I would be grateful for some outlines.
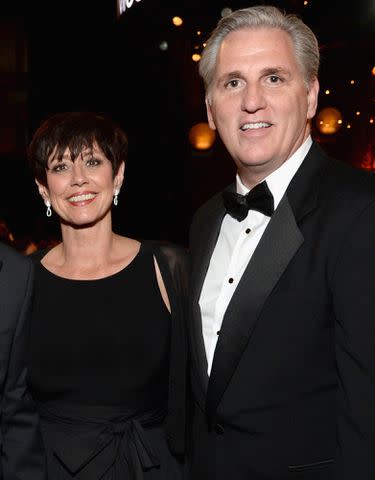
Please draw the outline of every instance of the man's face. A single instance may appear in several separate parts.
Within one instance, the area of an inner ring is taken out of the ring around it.
[[[292,42],[288,34],[281,30],[272,28],[260,28],[235,31],[226,36],[218,52],[217,67],[207,102],[208,117],[211,128],[216,128],[237,166],[242,180],[250,186],[264,178],[283,164],[298,148],[311,132],[308,120],[315,115],[319,87],[317,79],[307,88],[301,71],[296,60]]]

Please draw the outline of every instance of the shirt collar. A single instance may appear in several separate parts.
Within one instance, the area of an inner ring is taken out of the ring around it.
[[[276,209],[281,200],[291,180],[301,165],[309,150],[312,144],[312,139],[310,135],[305,141],[288,160],[283,163],[279,168],[274,171],[264,179],[266,182],[274,198],[274,205]],[[236,192],[244,195],[249,192],[249,188],[243,184],[237,172],[236,179]]]

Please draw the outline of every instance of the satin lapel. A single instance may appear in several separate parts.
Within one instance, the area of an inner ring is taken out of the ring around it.
[[[213,199],[209,209],[204,219],[204,223],[200,224],[199,238],[199,242],[196,242],[192,257],[191,290],[192,320],[191,337],[190,341],[193,358],[198,374],[199,382],[202,387],[202,401],[204,405],[208,385],[207,362],[203,337],[202,332],[202,324],[199,300],[203,284],[209,264],[213,250],[215,247],[220,230],[221,225],[225,212],[221,195],[218,195]]]
[[[289,263],[303,242],[303,237],[296,223],[293,212],[286,196],[284,196],[272,218],[255,251],[228,306],[224,318],[214,357],[207,395],[207,413],[212,422],[219,402],[235,370],[244,349],[248,343],[265,301]],[[248,297],[249,301],[243,302],[244,298]]]

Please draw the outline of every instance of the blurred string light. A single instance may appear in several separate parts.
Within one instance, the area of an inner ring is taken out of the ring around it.
[[[354,126],[353,123],[354,122],[358,119],[362,117],[364,117],[363,121],[364,120],[366,124],[375,125],[375,123],[374,116],[372,112],[367,115],[362,115],[363,112],[357,107],[356,109],[353,109],[353,112],[351,116],[351,121],[347,123],[346,128],[350,129]],[[352,78],[351,79],[346,81],[351,85],[349,86],[358,86],[359,82]],[[327,89],[323,89],[324,94],[327,95],[331,95],[332,93],[332,89],[326,88]],[[375,76],[375,66],[370,70],[370,74]],[[374,101],[375,103],[375,98]]]
[[[231,14],[232,13],[232,9],[228,7],[226,7],[221,10],[221,17],[225,17]]]
[[[172,19],[172,21],[173,25],[174,25],[178,27],[182,25],[183,24],[183,20],[182,18],[178,16],[174,16]]]
[[[194,28],[193,27],[192,33],[193,37],[191,41],[192,47],[192,53],[191,55],[192,61],[196,63],[200,61],[201,57],[202,50],[204,49],[205,45],[205,44],[202,40],[202,30],[198,27]]]
[[[159,49],[163,51],[169,50],[168,49],[168,42],[164,40],[159,43]]]

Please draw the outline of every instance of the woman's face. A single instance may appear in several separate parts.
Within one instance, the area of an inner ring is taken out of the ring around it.
[[[48,168],[46,174],[47,186],[43,186],[38,182],[39,191],[44,201],[49,201],[52,207],[63,223],[79,227],[87,225],[92,225],[109,215],[114,193],[120,189],[123,179],[124,163],[122,163],[117,174],[113,177],[112,165],[95,142],[92,149],[85,147],[73,162],[68,148],[60,161],[56,156],[56,148],[48,160]]]

